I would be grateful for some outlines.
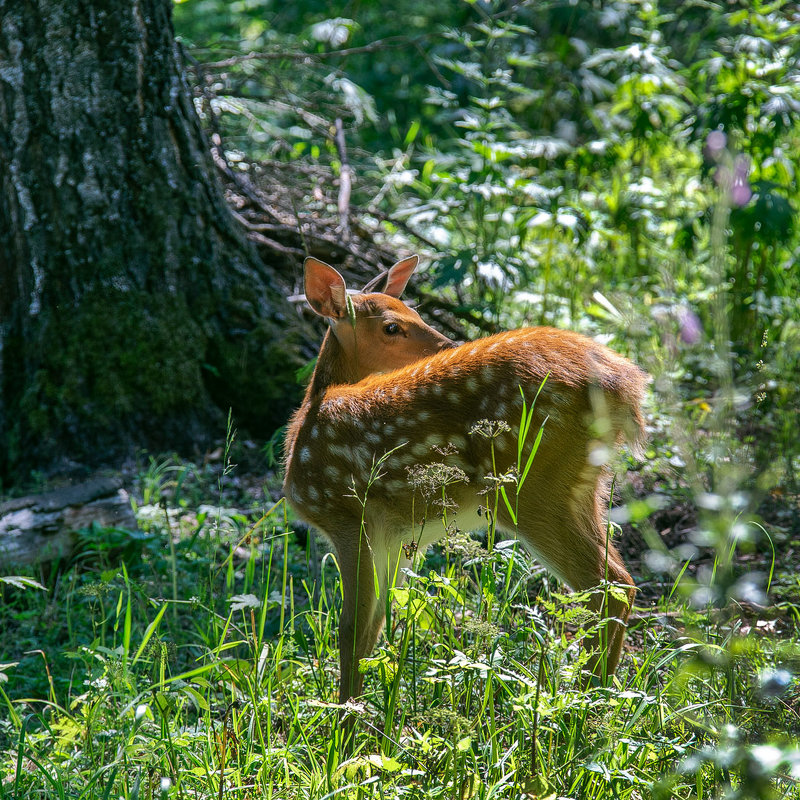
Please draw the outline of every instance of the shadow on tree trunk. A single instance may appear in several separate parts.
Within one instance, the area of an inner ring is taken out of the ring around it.
[[[309,330],[284,299],[291,283],[262,261],[227,207],[183,71],[166,0],[146,0],[136,6],[117,0],[101,7],[90,3],[16,7],[1,12],[0,53],[8,54],[0,88],[0,214],[6,222],[0,231],[0,477],[5,484],[24,481],[32,471],[75,462],[89,466],[109,463],[138,447],[191,449],[224,434],[227,409],[256,433],[268,433],[285,420],[299,392],[294,373],[304,361],[299,345]]]

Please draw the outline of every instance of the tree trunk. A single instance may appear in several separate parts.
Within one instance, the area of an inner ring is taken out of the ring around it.
[[[232,406],[237,421],[263,434],[282,423],[294,403],[299,331],[274,273],[260,262],[226,206],[183,72],[171,22],[171,0],[13,0],[0,6],[0,454],[0,481],[20,482],[34,469],[47,469],[66,460],[88,465],[110,462],[139,446],[184,448],[224,434],[226,409]]]

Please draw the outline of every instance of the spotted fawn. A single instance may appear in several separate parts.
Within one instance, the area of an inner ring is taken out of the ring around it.
[[[384,622],[386,594],[415,553],[443,536],[446,527],[433,517],[442,516],[462,530],[486,529],[487,485],[497,485],[491,476],[518,475],[504,486],[506,499],[497,504],[496,528],[519,537],[543,566],[574,590],[593,590],[591,605],[605,621],[605,630],[588,640],[591,672],[599,676],[612,674],[618,663],[635,587],[616,547],[610,542],[605,518],[610,490],[608,459],[625,439],[639,455],[644,441],[644,422],[640,406],[648,376],[633,363],[586,336],[547,327],[523,328],[458,345],[423,322],[418,314],[398,299],[417,265],[417,256],[400,261],[385,273],[375,291],[348,294],[344,279],[334,268],[312,257],[305,261],[305,295],[312,310],[330,321],[304,401],[290,422],[286,436],[284,494],[297,514],[325,535],[336,549],[344,595],[339,628],[342,703],[360,694],[363,679],[357,664],[373,649]],[[444,509],[417,478],[425,468],[450,470]],[[524,481],[519,479],[539,430],[542,438]],[[528,415],[528,435],[520,431],[524,402]]]

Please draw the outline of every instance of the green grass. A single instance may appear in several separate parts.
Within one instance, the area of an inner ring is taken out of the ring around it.
[[[264,491],[226,464],[205,468],[169,461],[151,464],[139,481],[141,531],[85,531],[74,559],[37,578],[45,587],[2,584],[0,663],[0,798],[125,798],[524,797],[625,798],[674,797],[799,797],[798,585],[793,566],[778,559],[771,580],[772,601],[742,600],[742,581],[756,568],[770,570],[770,548],[740,540],[694,550],[690,567],[662,552],[663,580],[643,566],[633,571],[645,576],[620,670],[608,687],[580,688],[581,640],[596,623],[576,596],[563,596],[514,543],[497,541],[491,553],[472,539],[455,535],[415,567],[414,574],[393,595],[387,630],[365,667],[365,697],[351,709],[358,718],[353,748],[345,749],[339,719],[337,629],[341,592],[334,558],[316,559],[310,542],[301,547],[283,505],[258,502]],[[725,529],[726,512],[719,508],[709,518]]]
[[[414,125],[349,126],[349,151],[360,164],[359,191],[406,228],[431,237],[440,253],[428,278],[459,308],[505,328],[540,320],[608,334],[616,323],[618,342],[654,375],[653,442],[625,523],[647,544],[625,548],[639,590],[622,663],[610,685],[581,689],[582,641],[595,623],[576,596],[566,596],[512,544],[456,538],[430,553],[393,597],[386,632],[369,659],[352,749],[344,749],[337,700],[339,580],[334,559],[299,537],[282,504],[274,508],[257,469],[232,469],[229,448],[204,467],[165,458],[141,467],[136,486],[140,530],[83,530],[73,558],[12,580],[0,576],[0,800],[44,798],[521,798],[800,798],[800,545],[796,400],[799,369],[797,182],[798,123],[777,100],[796,92],[795,59],[779,57],[795,24],[791,5],[695,4],[576,4],[566,16],[584,25],[556,24],[565,6],[519,4],[520,14],[486,17],[486,4],[470,4],[481,18],[428,43],[427,52],[470,99],[456,128],[445,122],[460,100],[419,103],[429,77],[408,81],[405,114]],[[250,157],[274,156],[276,143],[304,165],[298,185],[334,183],[336,152],[305,132],[306,119],[259,111],[272,134],[265,140],[242,137],[241,82],[213,90],[236,101],[217,122]],[[179,3],[175,18],[196,41],[216,38],[215,7],[238,33],[222,39],[227,59],[232,40],[259,37],[264,26],[287,53],[297,48],[292,14],[252,7],[259,24],[219,3]],[[303,59],[258,69],[249,58],[241,66],[261,105],[264,88],[288,81],[275,97],[304,98],[320,114],[316,61]],[[566,42],[592,60],[581,69],[614,84],[596,98],[589,123],[583,103],[563,107]],[[575,120],[581,135],[563,158],[516,156],[551,128],[541,118]],[[397,109],[396,84],[385,79],[380,51],[349,65],[354,83],[389,92],[377,105]],[[722,178],[741,156],[749,157],[753,202],[732,208]],[[375,3],[349,9],[370,41],[395,34],[393,17]],[[649,54],[609,73],[597,57],[622,44]],[[403,74],[423,63],[414,47],[386,51]],[[723,117],[729,149],[707,164],[708,133],[717,134]],[[588,23],[610,9],[624,21],[618,34]],[[328,119],[350,114],[330,107],[339,90],[328,86],[323,100]],[[685,336],[683,313],[697,317],[700,340]],[[482,275],[479,265],[498,266],[504,281]],[[757,497],[769,490],[783,494],[761,509]],[[314,196],[301,204],[315,214],[326,205]],[[531,7],[547,25],[526,28]],[[520,63],[519,52],[542,54],[532,66]],[[388,181],[400,169],[415,180]],[[513,492],[497,497],[511,511]],[[498,37],[505,22],[524,23]]]

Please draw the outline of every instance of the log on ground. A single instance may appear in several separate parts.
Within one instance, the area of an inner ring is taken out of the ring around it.
[[[0,572],[5,572],[13,566],[23,566],[70,556],[74,547],[76,532],[96,524],[100,526],[135,529],[137,525],[128,495],[117,478],[96,478],[83,483],[43,493],[13,499],[0,504]]]

